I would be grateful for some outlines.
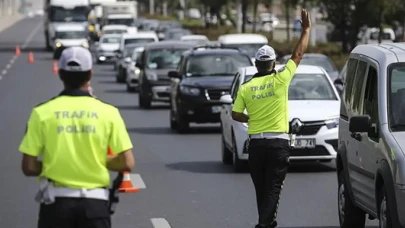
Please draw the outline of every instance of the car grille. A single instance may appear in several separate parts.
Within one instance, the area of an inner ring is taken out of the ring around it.
[[[314,122],[302,122],[303,125],[299,132],[296,132],[296,135],[315,135],[317,134],[321,127],[325,125],[324,122],[318,121]],[[291,121],[290,123],[290,130],[291,128]]]
[[[226,95],[224,94],[229,94],[229,89],[207,89],[206,92],[206,96],[208,100],[219,100],[221,96]]]

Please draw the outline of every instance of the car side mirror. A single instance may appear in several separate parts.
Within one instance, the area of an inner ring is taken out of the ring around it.
[[[180,78],[180,76],[178,72],[176,71],[172,71],[168,72],[168,77],[171,78]]]
[[[231,104],[233,103],[233,99],[232,99],[231,95],[227,94],[225,95],[223,95],[221,96],[219,101],[222,103],[227,104]]]
[[[366,115],[361,115],[359,116],[355,116],[350,118],[349,125],[349,131],[352,133],[362,133],[369,132],[369,131],[371,127],[371,120],[370,116]]]
[[[343,80],[340,78],[339,78],[334,81],[334,85],[339,85],[343,86],[344,84]]]

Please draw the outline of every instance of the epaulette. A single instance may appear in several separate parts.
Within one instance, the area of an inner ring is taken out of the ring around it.
[[[284,66],[276,71],[278,72],[276,73],[280,73],[286,69],[286,67]]]

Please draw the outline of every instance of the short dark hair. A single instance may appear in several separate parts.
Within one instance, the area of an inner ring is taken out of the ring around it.
[[[259,72],[264,72],[272,70],[272,69],[274,66],[274,64],[275,60],[265,61],[257,61],[256,59],[255,63],[256,67],[257,68]]]
[[[71,89],[78,89],[83,86],[86,82],[90,81],[91,77],[91,71],[74,72],[61,69],[59,71],[60,78],[64,83],[65,85]],[[70,62],[69,61],[68,66],[80,66],[78,63],[74,62]]]

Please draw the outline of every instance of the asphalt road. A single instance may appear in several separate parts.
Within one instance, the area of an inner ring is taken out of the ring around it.
[[[123,194],[116,213],[113,217],[113,228],[217,228],[221,227],[238,228],[253,227],[257,218],[253,187],[248,173],[236,174],[228,167],[224,167],[220,161],[220,135],[217,127],[199,127],[187,135],[178,135],[169,131],[169,113],[166,106],[162,105],[147,111],[139,110],[137,103],[137,95],[125,93],[125,85],[115,84],[111,65],[95,66],[95,75],[92,83],[98,97],[120,108],[134,144],[134,151],[137,162],[132,179],[135,185],[141,188],[140,193]],[[24,133],[25,126],[31,110],[35,105],[56,95],[63,89],[57,76],[52,74],[51,53],[43,52],[44,42],[41,18],[24,20],[0,34],[0,129],[2,136],[0,140],[1,149],[0,170],[0,227],[9,228],[34,228],[37,220],[38,206],[34,199],[38,186],[34,178],[23,177],[20,166],[21,155],[17,150]],[[278,219],[280,227],[333,228],[338,227],[336,174],[332,164],[325,165],[313,164],[294,164],[289,172],[281,199]],[[24,47],[22,56],[14,57],[14,49],[17,44]],[[27,62],[28,51],[33,51],[35,62],[31,64]]]

